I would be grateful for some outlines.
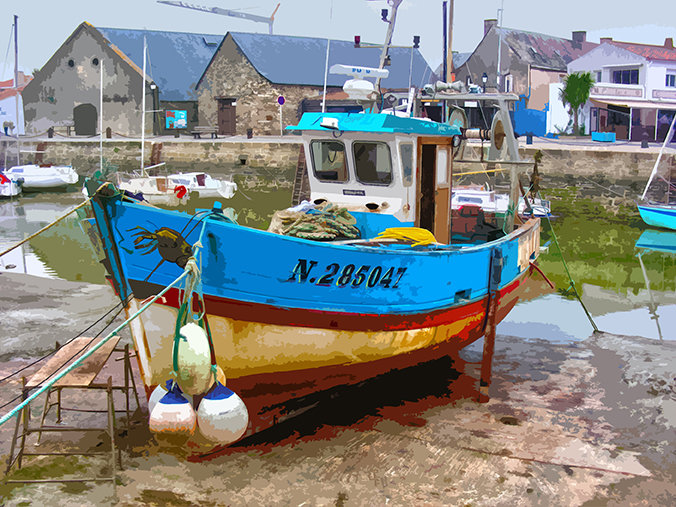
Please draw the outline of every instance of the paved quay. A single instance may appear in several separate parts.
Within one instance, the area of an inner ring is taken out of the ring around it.
[[[598,333],[581,342],[563,344],[498,335],[489,403],[475,403],[481,341],[464,350],[457,364],[445,359],[379,377],[321,399],[317,406],[204,462],[187,461],[182,448],[160,445],[147,430],[143,413],[129,433],[121,435],[124,470],[120,472],[116,499],[109,484],[0,486],[0,505],[28,505],[49,497],[51,505],[271,505],[666,505],[676,505],[676,386],[674,376],[676,343]],[[67,331],[77,331],[115,305],[114,297],[107,287],[2,273],[0,280],[3,308],[11,308],[12,318],[0,333],[0,350],[13,346],[0,363],[0,378],[42,351]],[[101,465],[94,457],[55,461],[49,457],[28,462],[27,472],[42,477],[72,477]],[[8,452],[12,424],[0,429],[0,456]],[[16,394],[17,382],[0,388],[0,405]],[[97,447],[97,438],[82,437],[69,444]],[[66,442],[50,435],[45,444],[59,450]],[[46,312],[58,313],[60,319],[44,319]],[[14,343],[26,344],[25,350],[15,347]],[[84,402],[75,396],[70,403]]]

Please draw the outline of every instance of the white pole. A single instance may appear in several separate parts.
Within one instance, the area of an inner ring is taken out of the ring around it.
[[[18,72],[18,16],[14,14],[14,38],[15,60],[14,85],[15,93],[16,126],[15,124],[16,131],[17,147],[17,165],[21,165],[20,156],[19,122],[19,95]]]
[[[323,88],[322,111],[322,113],[325,113],[326,95],[328,72],[329,55],[330,47],[330,39],[327,39],[327,44],[325,62],[325,72]]]
[[[100,141],[100,170],[103,177],[103,70],[104,62],[101,58],[99,62],[100,68],[100,98],[99,119]]]
[[[144,165],[145,139],[145,125],[146,103],[146,91],[145,87],[146,85],[145,81],[146,71],[146,55],[147,49],[146,38],[144,34],[143,58],[142,83],[142,121],[141,144],[141,172],[143,172]]]
[[[504,7],[504,0],[502,0],[501,4],[501,8],[499,10],[499,20],[497,29],[498,33],[498,44],[497,67],[497,76],[496,81],[498,94],[501,90],[500,82],[501,80],[501,47],[502,35],[500,31],[502,24],[502,18]]]
[[[674,129],[674,125],[676,122],[676,111],[674,117],[670,125],[670,127],[664,141],[659,153],[652,171],[643,193],[640,200],[644,200],[649,186],[656,172],[665,147],[670,140],[672,136]]]
[[[279,108],[280,124],[280,136],[283,136],[283,131],[282,112],[282,104],[279,104]]]

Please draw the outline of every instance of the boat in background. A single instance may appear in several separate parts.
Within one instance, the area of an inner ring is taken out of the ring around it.
[[[674,230],[676,230],[676,183],[676,155],[672,154],[668,163],[664,167],[660,167],[662,156],[666,146],[672,138],[676,121],[676,114],[674,116],[641,198],[641,202],[637,204],[639,213],[645,223],[652,226]],[[646,198],[649,188],[656,178],[660,183],[657,198],[648,200]]]
[[[229,199],[233,197],[237,189],[237,184],[232,181],[214,179],[208,174],[201,172],[190,172],[186,173],[170,174],[168,177],[170,184],[175,187],[184,186],[187,190],[188,194],[194,194],[201,198],[218,197]]]
[[[37,191],[51,189],[57,189],[76,184],[80,178],[72,166],[68,165],[34,164],[26,164],[12,167],[4,171],[5,176],[14,182],[19,183],[24,191]]]
[[[479,186],[469,186],[467,187],[458,187],[453,189],[452,202],[452,209],[458,209],[463,206],[470,205],[475,205],[480,207],[486,212],[503,215],[509,210],[509,196],[505,194],[501,194],[497,193],[493,190],[489,190]],[[538,217],[545,217],[551,215],[551,201],[537,198],[529,201],[528,207],[523,197],[519,197],[518,213],[524,215],[530,215]]]
[[[116,173],[116,186],[121,190],[127,192],[133,196],[138,200],[144,200],[149,203],[170,206],[176,206],[186,203],[189,197],[186,186],[180,185],[176,185],[171,182],[168,176],[164,175],[150,174],[154,171],[165,164],[162,163],[146,167],[140,173],[128,175],[123,173]]]
[[[0,197],[4,197],[6,198],[13,197],[20,194],[22,190],[20,182],[11,179],[6,177],[2,171],[0,171]]]

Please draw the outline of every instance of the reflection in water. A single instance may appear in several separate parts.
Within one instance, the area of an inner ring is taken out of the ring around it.
[[[623,213],[609,213],[598,206],[594,199],[568,199],[563,196],[554,204],[560,214],[554,226],[576,285],[600,329],[610,332],[676,340],[676,232],[645,230],[634,208]],[[498,329],[499,333],[527,338],[545,338],[551,341],[565,341],[588,338],[592,330],[579,303],[563,290],[569,285],[557,250],[554,246],[540,256],[540,264],[546,274],[560,288],[558,293],[548,294],[536,288],[528,297],[534,298],[517,305]],[[26,272],[35,275],[104,284],[104,271],[74,215],[0,260],[0,272]],[[83,198],[80,192],[31,194],[9,201],[0,201],[0,248],[5,248],[33,233],[81,202]],[[245,186],[232,199],[220,200],[224,206],[234,208],[238,223],[246,226],[266,229],[273,213],[290,205],[292,192],[268,187],[248,190]],[[192,213],[197,209],[211,208],[216,199],[192,199],[178,210]],[[542,243],[552,238],[547,223],[542,223]]]

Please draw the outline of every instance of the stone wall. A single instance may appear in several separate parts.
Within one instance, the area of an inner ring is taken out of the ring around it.
[[[160,160],[172,171],[203,171],[216,176],[230,176],[259,174],[271,179],[278,179],[286,185],[292,184],[301,144],[300,139],[289,142],[234,142],[222,140],[182,141],[184,140],[163,140]],[[57,140],[45,141],[44,163],[71,164],[81,176],[89,176],[99,169],[100,155],[98,139],[73,141]],[[140,141],[104,140],[103,153],[105,162],[114,166],[121,172],[131,172],[140,168]],[[5,150],[7,150],[8,166],[15,165],[16,147],[14,142],[0,142],[0,166],[4,159]],[[33,155],[24,152],[37,150],[38,141],[22,142],[22,163],[32,163]],[[149,165],[153,141],[146,141],[145,152],[145,166]]]
[[[301,146],[300,139],[286,139],[282,142],[258,138],[250,141],[208,140],[146,140],[145,164],[149,165],[153,142],[162,142],[161,160],[172,170],[179,171],[197,170],[220,176],[261,173],[273,178],[292,181]],[[549,186],[564,186],[589,179],[617,184],[629,184],[640,187],[647,181],[659,151],[655,148],[648,151],[607,151],[599,149],[563,149],[559,146],[554,146],[550,149],[541,149],[543,155],[540,171],[544,178],[550,182]],[[90,175],[99,168],[99,139],[85,140],[69,140],[54,139],[46,141],[44,159],[45,163],[72,164],[82,176]],[[104,140],[103,151],[105,160],[122,171],[137,170],[140,166],[140,141]],[[16,152],[15,142],[0,142],[0,166],[7,150],[8,167],[15,164]],[[21,146],[22,151],[37,150],[38,141],[24,141]],[[536,148],[521,149],[522,158],[532,159]],[[32,155],[23,153],[22,162],[27,163],[32,161]]]
[[[200,124],[218,126],[218,97],[236,99],[236,134],[244,135],[250,127],[255,135],[280,135],[280,109],[276,101],[279,96],[284,96],[286,102],[282,107],[282,122],[283,126],[297,123],[300,104],[304,98],[315,97],[322,93],[322,88],[313,86],[281,85],[272,83],[259,74],[235,43],[230,35],[228,35],[204,75],[197,88],[199,109]],[[327,93],[341,89],[336,87],[329,87]]]

